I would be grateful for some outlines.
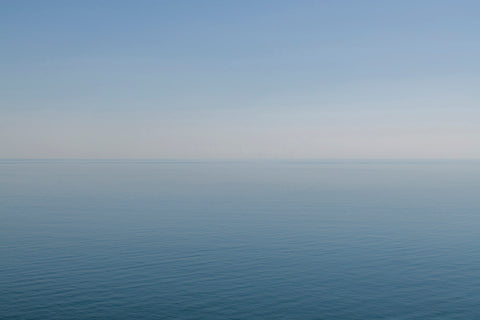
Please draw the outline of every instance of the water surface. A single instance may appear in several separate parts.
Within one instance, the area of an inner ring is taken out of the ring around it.
[[[475,319],[480,318],[480,161],[247,161],[241,162],[119,161],[30,161],[2,160],[0,167],[0,319]]]

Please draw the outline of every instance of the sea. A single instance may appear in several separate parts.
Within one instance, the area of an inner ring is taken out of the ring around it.
[[[138,160],[0,160],[0,319],[77,319],[336,319],[480,319],[480,160],[266,160],[224,161]]]

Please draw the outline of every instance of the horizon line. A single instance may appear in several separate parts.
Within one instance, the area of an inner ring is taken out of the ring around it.
[[[33,161],[147,161],[170,162],[216,162],[220,161],[225,162],[262,161],[280,161],[278,162],[287,161],[297,162],[308,161],[316,162],[325,161],[480,161],[480,158],[0,158],[0,162],[7,161],[26,161],[24,162]]]

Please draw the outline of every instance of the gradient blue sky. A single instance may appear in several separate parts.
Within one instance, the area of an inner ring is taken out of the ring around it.
[[[289,1],[274,0],[162,1],[32,1],[0,1],[0,71],[0,158],[366,158],[480,158],[480,2],[460,0],[349,1],[345,0]]]

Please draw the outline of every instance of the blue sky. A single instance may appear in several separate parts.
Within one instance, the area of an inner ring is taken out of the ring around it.
[[[0,69],[2,73],[0,90],[0,158],[226,158],[480,158],[480,108],[480,79],[479,2],[462,0],[384,1],[361,0],[272,1],[23,1],[3,1],[0,5]]]

